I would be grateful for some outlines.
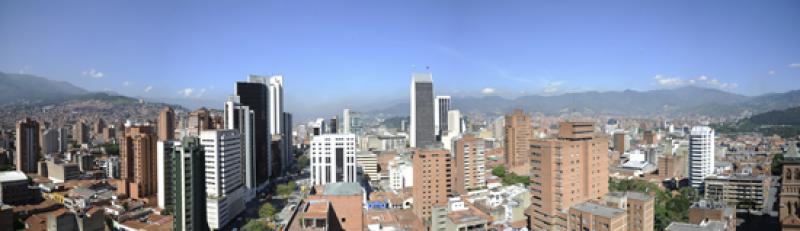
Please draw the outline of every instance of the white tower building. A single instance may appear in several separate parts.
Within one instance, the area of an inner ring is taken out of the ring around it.
[[[205,154],[206,202],[207,216],[208,224],[211,229],[220,229],[236,218],[245,209],[243,178],[241,172],[241,150],[240,135],[237,130],[203,130],[200,135],[200,142],[203,147]]]
[[[340,182],[356,182],[356,142],[354,134],[325,134],[313,137],[311,144],[311,176],[312,184],[317,185]]]
[[[703,182],[706,177],[713,174],[714,169],[715,133],[713,129],[707,126],[696,126],[691,129],[689,140],[689,179],[692,186],[699,189],[703,187]]]

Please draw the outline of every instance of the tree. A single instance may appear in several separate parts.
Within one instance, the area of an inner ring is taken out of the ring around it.
[[[281,197],[286,198],[293,192],[296,187],[296,183],[292,181],[286,184],[280,184],[276,186],[276,191]]]
[[[268,220],[273,220],[273,218],[275,215],[277,211],[271,203],[267,202],[262,205],[259,210],[259,216]]]
[[[245,225],[242,229],[246,231],[256,231],[273,230],[271,227],[264,222],[256,219],[250,219]]]
[[[775,154],[772,159],[771,167],[771,171],[772,175],[777,176],[781,176],[782,174],[782,167],[784,158],[783,155],[783,154],[778,153],[780,154]]]
[[[306,155],[303,155],[299,156],[297,161],[297,165],[300,170],[304,169],[309,166],[310,161],[308,156]]]
[[[492,174],[496,176],[501,177],[501,178],[505,176],[505,171],[506,171],[504,166],[503,165],[499,165],[492,169]]]

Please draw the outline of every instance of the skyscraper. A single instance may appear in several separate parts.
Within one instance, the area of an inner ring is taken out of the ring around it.
[[[253,113],[253,146],[254,148],[253,153],[255,157],[255,177],[259,190],[263,190],[266,186],[266,182],[270,175],[271,157],[272,155],[270,146],[271,142],[269,123],[268,90],[267,86],[269,82],[269,78],[251,75],[247,82],[237,82],[236,85],[235,93],[239,98],[241,105],[248,106]]]
[[[556,138],[535,139],[530,142],[531,156],[530,164],[532,203],[527,211],[532,230],[566,230],[567,210],[574,205],[590,200],[600,200],[608,191],[608,142],[605,136],[595,135],[593,123],[589,122],[560,122],[559,127],[559,134]]]
[[[60,147],[60,143],[59,141],[60,137],[60,133],[58,129],[50,128],[51,129],[46,129],[42,132],[41,137],[41,152],[44,154],[48,154],[59,153]]]
[[[228,100],[225,104],[224,112],[225,128],[235,130],[239,132],[241,136],[242,150],[242,173],[244,177],[244,184],[248,191],[248,200],[257,191],[258,183],[256,179],[256,175],[255,148],[254,132],[255,130],[255,115],[249,106],[243,105],[240,102],[239,96],[230,96]]]
[[[168,177],[171,182],[170,199],[173,200],[169,203],[173,211],[173,230],[202,231],[209,229],[207,217],[206,201],[205,154],[198,138],[194,137],[186,137],[180,142],[175,141],[173,153],[168,153],[174,168],[172,176]]]
[[[282,122],[284,109],[283,102],[283,76],[279,75],[276,75],[269,77],[268,91],[269,93],[269,104],[268,102],[269,110],[269,126],[271,134],[281,134],[286,132],[282,130],[283,127]]]
[[[328,133],[335,134],[339,133],[338,132],[338,128],[339,124],[338,118],[335,116],[334,116],[328,121],[331,121],[327,124],[329,124],[328,129]]]
[[[479,189],[486,187],[485,166],[486,159],[485,152],[485,140],[477,137],[471,134],[467,134],[455,141],[454,150],[455,160],[453,172],[454,179],[453,180],[453,191],[454,191],[462,195],[466,194],[468,190]]]
[[[505,166],[518,174],[526,174],[529,168],[530,142],[531,138],[533,138],[533,127],[531,117],[527,115],[520,109],[515,109],[511,115],[507,115],[505,119],[505,151]]]
[[[416,149],[412,157],[413,169],[413,184],[412,195],[414,202],[412,209],[415,215],[424,222],[430,220],[433,206],[442,205],[447,205],[448,197],[453,193],[452,189],[453,185],[452,180],[452,159],[449,151],[442,149]]]
[[[89,143],[89,128],[87,124],[81,119],[74,125],[73,130],[73,140],[78,144],[82,144]]]
[[[344,110],[343,108],[342,127],[342,132],[346,134],[352,132],[351,129],[351,109],[347,108],[345,108]]]
[[[294,155],[293,157],[294,150],[293,141],[293,137],[292,130],[293,132],[292,119],[292,114],[287,112],[283,112],[282,127],[283,134],[281,139],[283,148],[280,149],[283,151],[282,156],[282,173],[288,172],[292,165],[294,167]]]
[[[313,137],[311,144],[311,176],[312,184],[317,185],[340,182],[356,182],[356,164],[355,135],[351,134],[325,134]]]
[[[170,209],[175,205],[173,204],[175,198],[173,198],[174,194],[173,188],[175,183],[173,178],[176,173],[175,170],[178,166],[174,165],[175,158],[173,157],[176,151],[176,147],[182,144],[178,141],[174,141],[169,140],[165,141],[157,141],[156,156],[157,190],[157,204],[160,209]]]
[[[691,129],[689,137],[689,181],[692,186],[698,189],[702,189],[704,179],[713,174],[714,170],[715,134],[714,130],[707,126],[696,126]]]
[[[201,132],[200,139],[200,143],[203,147],[204,153],[205,170],[206,204],[208,225],[212,229],[220,229],[229,223],[241,213],[245,208],[243,178],[241,174],[241,154],[240,133],[235,130],[206,130]]]
[[[120,174],[122,180],[118,190],[128,195],[134,199],[144,199],[156,193],[157,189],[157,177],[156,138],[152,126],[148,125],[132,124],[125,124],[125,132],[120,147]]]
[[[15,155],[16,163],[16,170],[26,173],[38,173],[37,163],[41,151],[40,149],[39,138],[40,126],[38,122],[27,117],[17,122],[16,127],[16,138],[15,143],[16,151]]]
[[[412,77],[410,96],[410,147],[419,147],[424,148],[432,145],[435,143],[434,120],[433,90],[432,75],[429,73],[414,73]]]
[[[448,129],[448,112],[451,107],[451,96],[436,96],[434,103],[434,131],[437,139],[441,139],[441,138]]]
[[[161,141],[171,140],[175,139],[174,134],[176,128],[175,115],[174,111],[169,107],[165,107],[160,111],[158,121],[158,140]]]

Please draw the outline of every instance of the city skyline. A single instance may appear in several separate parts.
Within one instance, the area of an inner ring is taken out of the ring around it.
[[[412,72],[432,72],[439,89],[436,93],[457,97],[491,95],[514,97],[525,95],[552,95],[578,91],[646,90],[684,86],[701,86],[747,95],[794,90],[791,85],[800,75],[800,33],[794,29],[800,26],[800,2],[780,1],[763,4],[744,2],[705,2],[689,5],[673,3],[627,4],[619,2],[600,4],[553,4],[512,2],[501,4],[448,2],[360,3],[359,9],[341,5],[321,3],[311,5],[262,3],[227,5],[140,2],[119,4],[96,2],[18,4],[14,2],[0,3],[0,33],[12,35],[0,37],[0,72],[26,73],[70,82],[92,91],[110,90],[124,95],[180,104],[191,103],[219,108],[233,89],[233,82],[251,74],[282,74],[286,80],[287,111],[301,111],[326,105],[332,108],[374,103],[374,94],[395,100],[407,98],[404,88]],[[307,82],[327,86],[337,91],[306,91],[300,83]]]

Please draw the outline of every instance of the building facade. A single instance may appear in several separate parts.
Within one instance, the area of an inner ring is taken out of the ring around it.
[[[452,159],[449,151],[442,149],[416,149],[412,155],[414,188],[412,190],[412,195],[414,202],[412,209],[415,215],[421,220],[429,222],[432,214],[432,210],[434,206],[446,206],[448,202],[448,197],[453,193],[452,189],[453,185],[452,180]]]
[[[121,183],[118,190],[126,194],[133,199],[144,199],[157,193],[157,160],[156,156],[157,150],[157,145],[155,132],[152,126],[148,125],[132,124],[126,124],[124,136],[120,145],[120,167]]]
[[[201,132],[200,137],[200,144],[202,145],[204,154],[205,170],[206,214],[209,227],[214,230],[221,229],[235,219],[245,208],[245,190],[241,173],[241,140],[239,132],[235,130],[206,130]]]
[[[168,107],[164,107],[159,113],[158,122],[158,141],[174,140],[175,138],[174,134],[176,127],[175,114],[172,108]]]
[[[310,148],[311,176],[312,183],[315,185],[322,185],[339,182],[356,182],[357,178],[356,164],[355,135],[351,134],[325,134],[313,137]]]
[[[533,137],[533,126],[531,117],[527,115],[521,110],[517,109],[511,115],[507,115],[505,119],[505,134],[504,157],[506,167],[518,174],[523,174],[527,175],[527,171],[530,165],[529,160],[531,141]]]
[[[448,129],[448,112],[451,107],[451,96],[436,96],[434,102],[434,132],[438,139],[440,139]]]
[[[714,169],[715,133],[713,129],[707,126],[696,126],[691,129],[689,137],[689,179],[692,186],[700,190],[703,189],[703,183],[705,178],[713,174]]]
[[[455,157],[453,174],[454,174],[453,184],[454,191],[462,195],[467,193],[467,191],[472,190],[482,189],[486,187],[486,171],[485,164],[486,160],[485,151],[485,140],[477,137],[471,134],[468,134],[463,136],[455,142],[454,153]]]
[[[38,173],[37,164],[41,150],[39,142],[40,136],[39,137],[40,127],[39,122],[26,117],[16,123],[16,138],[15,145],[16,149],[15,156],[16,170],[26,173]]]
[[[435,144],[434,109],[434,103],[432,75],[429,73],[415,73],[412,77],[410,96],[411,101],[410,116],[410,147],[417,147],[424,148]]]
[[[172,163],[173,170],[167,180],[172,182],[169,186],[168,208],[172,208],[173,220],[173,230],[200,231],[209,229],[207,217],[206,202],[205,154],[198,138],[194,137],[186,137],[180,142],[174,142],[172,152],[167,154]]]

